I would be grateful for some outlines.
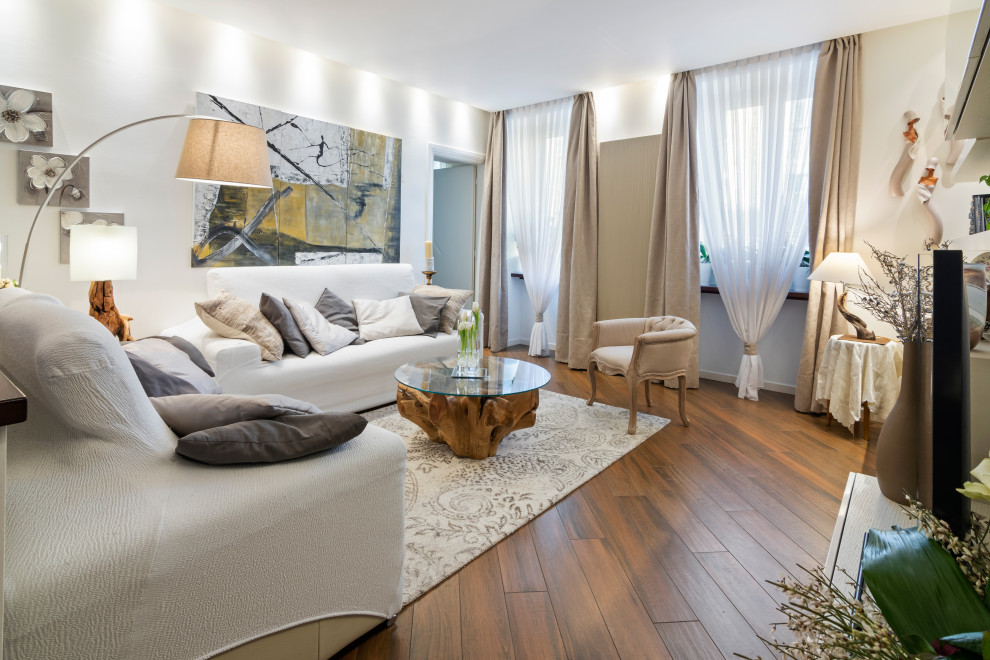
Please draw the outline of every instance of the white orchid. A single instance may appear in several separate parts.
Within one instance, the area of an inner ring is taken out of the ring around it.
[[[10,142],[23,142],[27,140],[31,132],[43,131],[47,129],[47,123],[40,115],[27,112],[34,106],[36,99],[33,93],[20,89],[12,91],[6,98],[0,93],[0,135],[4,135]]]
[[[63,178],[56,185],[55,181],[66,168],[67,164],[63,158],[57,156],[47,159],[42,155],[36,154],[30,158],[31,166],[26,169],[27,175],[31,180],[32,187],[39,190],[44,189],[59,188],[67,181],[73,178],[72,171],[67,172]]]

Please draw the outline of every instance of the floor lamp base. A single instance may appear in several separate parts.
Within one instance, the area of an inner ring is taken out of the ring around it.
[[[89,292],[90,315],[106,327],[115,336],[121,341],[134,341],[130,333],[130,322],[134,318],[120,313],[114,302],[112,281],[92,281]]]

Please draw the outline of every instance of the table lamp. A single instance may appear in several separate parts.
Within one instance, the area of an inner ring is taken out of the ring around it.
[[[112,280],[133,280],[137,278],[137,228],[131,226],[109,225],[76,225],[70,228],[70,281],[91,281],[89,293],[90,315],[103,324],[121,341],[132,341],[128,325],[133,317],[119,313],[114,302]]]
[[[810,274],[808,279],[813,281],[832,282],[843,285],[843,289],[838,301],[838,309],[840,313],[856,330],[856,336],[844,335],[840,339],[847,340],[854,340],[873,343],[878,342],[875,333],[867,329],[865,322],[859,317],[848,311],[845,306],[847,292],[844,285],[860,283],[860,270],[867,271],[867,267],[861,256],[854,252],[833,252],[828,254],[815,270]]]

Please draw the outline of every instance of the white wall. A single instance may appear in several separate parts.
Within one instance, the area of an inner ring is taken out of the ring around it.
[[[867,258],[870,253],[863,240],[902,254],[922,252],[926,226],[922,210],[913,197],[891,198],[887,192],[887,182],[901,149],[900,118],[910,108],[923,117],[919,130],[924,144],[910,178],[916,181],[930,154],[944,159],[948,148],[942,139],[943,125],[940,106],[948,56],[950,76],[959,71],[969,49],[976,11],[947,18],[943,17],[863,34],[863,102],[864,120],[856,224],[856,249]],[[632,138],[661,132],[668,77],[596,91],[600,141]],[[760,346],[767,388],[792,393],[797,373],[806,309],[804,301],[788,300]],[[743,345],[732,329],[720,296],[703,294],[700,336],[700,369],[706,377],[733,381],[738,371]],[[941,172],[942,179],[931,204],[940,211],[946,226],[946,238],[967,234],[970,196],[978,192],[988,192],[985,186],[971,183],[954,183]],[[880,334],[892,336],[889,329],[873,322]],[[946,55],[946,40],[953,44],[953,51]]]
[[[484,153],[489,113],[243,32],[242,31],[145,0],[34,0],[6,4],[0,32],[4,55],[0,60],[0,84],[54,92],[55,153],[77,153],[95,138],[123,124],[154,115],[193,112],[194,92],[201,91],[403,138],[401,260],[423,269],[426,228],[426,188],[430,171],[428,144],[433,143]],[[205,269],[190,268],[192,185],[172,179],[185,129],[184,121],[163,121],[131,130],[97,147],[91,154],[92,211],[124,211],[127,224],[139,228],[139,271],[137,281],[114,282],[119,308],[136,317],[132,329],[136,336],[149,335],[192,316],[192,302],[205,295]],[[54,295],[77,309],[86,309],[87,283],[68,281],[68,266],[58,264],[58,210],[48,209],[36,229],[25,275],[25,287]],[[15,203],[16,145],[0,143],[0,232],[10,236],[10,270],[19,268],[21,250],[34,209]]]

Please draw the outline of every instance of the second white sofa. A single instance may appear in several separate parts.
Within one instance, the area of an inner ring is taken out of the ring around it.
[[[262,362],[259,346],[246,340],[224,338],[210,330],[196,317],[184,324],[164,330],[162,334],[184,337],[198,347],[212,366],[222,388],[228,393],[259,394],[277,393],[310,402],[326,411],[356,412],[395,401],[394,370],[408,361],[450,358],[458,353],[457,333],[380,339],[355,346],[348,346],[324,356],[312,352],[305,359],[288,354],[277,362]],[[224,290],[255,305],[260,301],[261,293],[304,300],[315,304],[326,288],[344,300],[363,299],[385,300],[413,290],[416,284],[413,267],[408,264],[375,264],[298,267],[252,267],[211,269],[207,275],[207,296],[212,297]]]

